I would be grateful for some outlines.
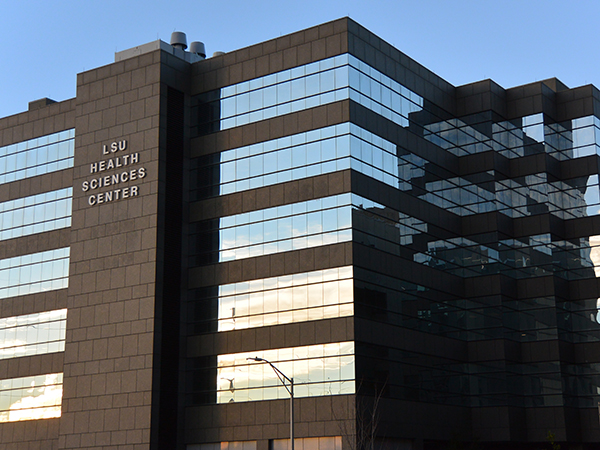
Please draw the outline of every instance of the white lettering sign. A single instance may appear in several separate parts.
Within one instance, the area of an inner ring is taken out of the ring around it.
[[[116,155],[117,153],[126,151],[128,147],[127,139],[113,142],[109,145],[102,145],[102,154],[111,156],[110,158],[101,160],[90,164],[90,174],[97,176],[82,182],[81,188],[83,192],[94,191],[109,186],[113,186],[125,183],[129,183],[144,178],[147,172],[145,167],[127,168],[129,166],[140,163],[139,153]],[[115,188],[109,191],[94,193],[88,196],[88,204],[92,206],[137,196],[139,195],[139,186],[134,185]],[[116,173],[101,175],[102,172],[115,170],[120,169]]]

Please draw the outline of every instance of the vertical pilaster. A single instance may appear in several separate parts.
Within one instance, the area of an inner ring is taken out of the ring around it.
[[[117,448],[146,449],[150,446],[151,411],[154,356],[154,338],[156,305],[160,136],[160,89],[161,53],[157,51],[83,73],[78,76],[73,211],[71,238],[70,284],[68,295],[68,328],[65,354],[63,412],[60,427],[59,448]]]

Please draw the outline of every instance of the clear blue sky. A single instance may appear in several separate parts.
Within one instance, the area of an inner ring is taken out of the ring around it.
[[[0,0],[0,117],[26,111],[29,101],[45,97],[60,101],[76,96],[76,73],[111,63],[115,52],[161,38],[168,42],[172,31],[185,31],[189,41],[198,40],[205,42],[209,56],[215,51],[231,51],[341,17],[350,17],[453,84],[458,85],[489,78],[507,88],[555,76],[571,87],[592,83],[600,88],[600,0],[471,0],[343,0],[306,0],[294,2],[283,0],[140,1],[120,0],[22,0],[18,1]]]

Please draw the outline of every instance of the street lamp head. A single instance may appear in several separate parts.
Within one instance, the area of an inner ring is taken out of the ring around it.
[[[268,360],[258,357],[247,357],[246,360],[249,361],[264,362],[270,365],[285,388],[290,395],[290,434],[291,450],[294,450],[294,385],[293,378],[290,378]],[[289,383],[289,387],[285,384],[286,379]]]

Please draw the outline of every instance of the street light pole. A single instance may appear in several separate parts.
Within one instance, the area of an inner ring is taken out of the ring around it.
[[[294,450],[294,385],[293,378],[288,377],[269,361],[265,359],[257,357],[252,358],[250,357],[246,359],[250,361],[263,362],[269,364],[274,371],[281,382],[290,395],[290,434],[291,450]],[[285,384],[286,379],[289,383],[289,387]]]

